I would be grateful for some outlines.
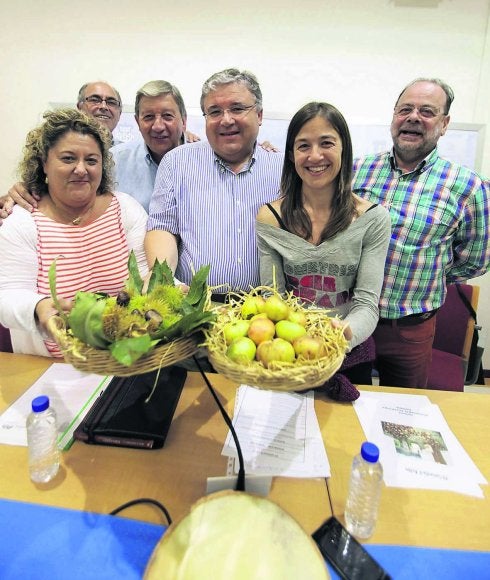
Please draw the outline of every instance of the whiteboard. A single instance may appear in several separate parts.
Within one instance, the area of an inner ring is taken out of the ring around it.
[[[438,149],[441,156],[477,171],[481,170],[482,165],[484,134],[485,124],[466,124],[450,123],[447,133],[438,141]],[[353,146],[354,157],[385,151],[391,149],[392,143],[389,125],[351,125],[350,129]],[[267,140],[284,152],[289,119],[280,114],[269,114],[263,118],[263,123],[259,132],[259,142]],[[124,110],[119,123],[114,132],[115,139],[121,141],[127,141],[141,138],[134,116],[133,112]],[[187,129],[205,140],[205,121],[199,109],[188,110]]]

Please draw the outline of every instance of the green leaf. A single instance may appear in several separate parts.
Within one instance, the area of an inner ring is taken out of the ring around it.
[[[149,335],[143,335],[138,337],[121,339],[109,345],[109,349],[112,355],[117,361],[125,366],[130,366],[142,356],[151,350],[159,341],[157,340],[152,340]]]
[[[216,314],[210,311],[198,311],[196,310],[182,317],[179,321],[165,329],[160,330],[153,333],[154,338],[163,339],[167,341],[184,336],[188,335],[194,330],[212,322],[216,321]]]
[[[175,286],[173,274],[170,268],[165,260],[161,263],[156,259],[153,267],[151,276],[149,282],[147,291],[148,295],[156,286],[161,285],[168,285]]]
[[[89,292],[79,291],[75,296],[74,305],[68,316],[68,324],[72,331],[73,335],[83,342],[87,343],[85,322],[89,311],[97,302],[101,295],[96,294]]]
[[[85,331],[85,342],[88,344],[97,348],[106,349],[109,343],[103,332],[103,320],[102,316],[106,305],[107,300],[105,298],[99,297],[95,303],[86,313],[84,325]]]
[[[56,259],[54,259],[49,268],[48,275],[50,290],[54,305],[58,312],[60,316],[65,322],[65,324],[68,324],[68,317],[64,311],[61,305],[57,296],[56,287]]]
[[[128,292],[132,294],[134,293],[141,294],[143,286],[143,279],[141,278],[135,254],[133,250],[131,250],[128,260],[128,268],[129,276],[125,284],[125,287]]]
[[[201,267],[194,275],[190,284],[189,291],[184,299],[184,303],[189,304],[197,308],[202,309],[206,300],[207,286],[207,280],[210,269],[210,265],[206,265]]]

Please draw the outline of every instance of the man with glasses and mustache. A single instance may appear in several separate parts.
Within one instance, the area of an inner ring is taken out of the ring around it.
[[[180,281],[189,285],[193,274],[201,265],[210,264],[209,286],[215,287],[214,301],[223,301],[227,291],[246,291],[259,284],[258,253],[255,234],[255,217],[260,206],[278,197],[283,155],[257,147],[257,138],[262,119],[262,94],[256,78],[251,72],[234,69],[226,69],[211,76],[203,85],[201,97],[201,108],[206,121],[206,134],[208,141],[179,147],[167,153],[160,164],[150,205],[148,228],[145,244],[149,265],[153,264],[156,258],[160,261],[166,260]]]
[[[119,92],[114,88],[108,84],[102,81],[87,83],[80,88],[77,100],[77,108],[82,111],[95,118],[112,133],[118,124],[122,110],[122,102]]]
[[[490,260],[489,235],[490,231],[489,216],[490,212],[488,182],[469,169],[441,158],[438,153],[437,142],[446,132],[450,120],[449,112],[454,96],[452,89],[440,79],[419,78],[408,84],[397,98],[391,123],[392,151],[368,156],[354,161],[353,191],[360,196],[387,207],[391,215],[392,233],[385,269],[384,283],[380,299],[380,320],[374,333],[377,355],[377,365],[381,385],[426,388],[430,365],[437,310],[445,301],[446,285],[460,282],[485,274]]]

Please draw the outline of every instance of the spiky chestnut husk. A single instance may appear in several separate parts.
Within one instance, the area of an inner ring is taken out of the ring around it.
[[[174,311],[178,311],[181,307],[184,296],[182,290],[178,287],[165,285],[161,285],[154,288],[150,294],[149,297],[163,302],[169,305]]]
[[[124,338],[128,338],[138,336],[147,333],[148,323],[142,316],[129,312],[127,308],[114,304],[110,307],[105,309],[102,317],[103,321],[103,329],[104,333],[109,340],[114,341]]]

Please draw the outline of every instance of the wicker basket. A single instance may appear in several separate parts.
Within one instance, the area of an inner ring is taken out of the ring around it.
[[[49,320],[49,330],[64,356],[65,361],[71,364],[80,371],[104,375],[111,375],[124,377],[147,373],[158,368],[172,365],[195,354],[198,349],[198,345],[202,340],[202,333],[197,331],[187,336],[159,345],[129,366],[121,365],[111,354],[109,350],[101,350],[87,345],[67,332],[64,322],[60,317],[54,316]]]
[[[245,296],[235,295],[229,295],[229,305],[216,307],[217,320],[211,328],[205,330],[205,345],[208,350],[208,356],[211,363],[216,370],[232,381],[271,390],[286,391],[299,391],[322,385],[326,381],[331,378],[340,367],[344,359],[347,346],[342,329],[332,327],[331,321],[325,309],[308,309],[303,307],[296,297],[290,295],[285,298],[291,309],[304,311],[307,318],[306,328],[309,334],[323,339],[327,355],[318,359],[312,360],[301,359],[293,363],[275,362],[268,368],[264,367],[259,361],[253,361],[248,364],[238,364],[229,359],[226,354],[227,346],[223,330],[224,324],[241,318],[240,311]],[[275,293],[274,289],[266,287],[260,287],[251,292],[259,294],[264,291]]]

